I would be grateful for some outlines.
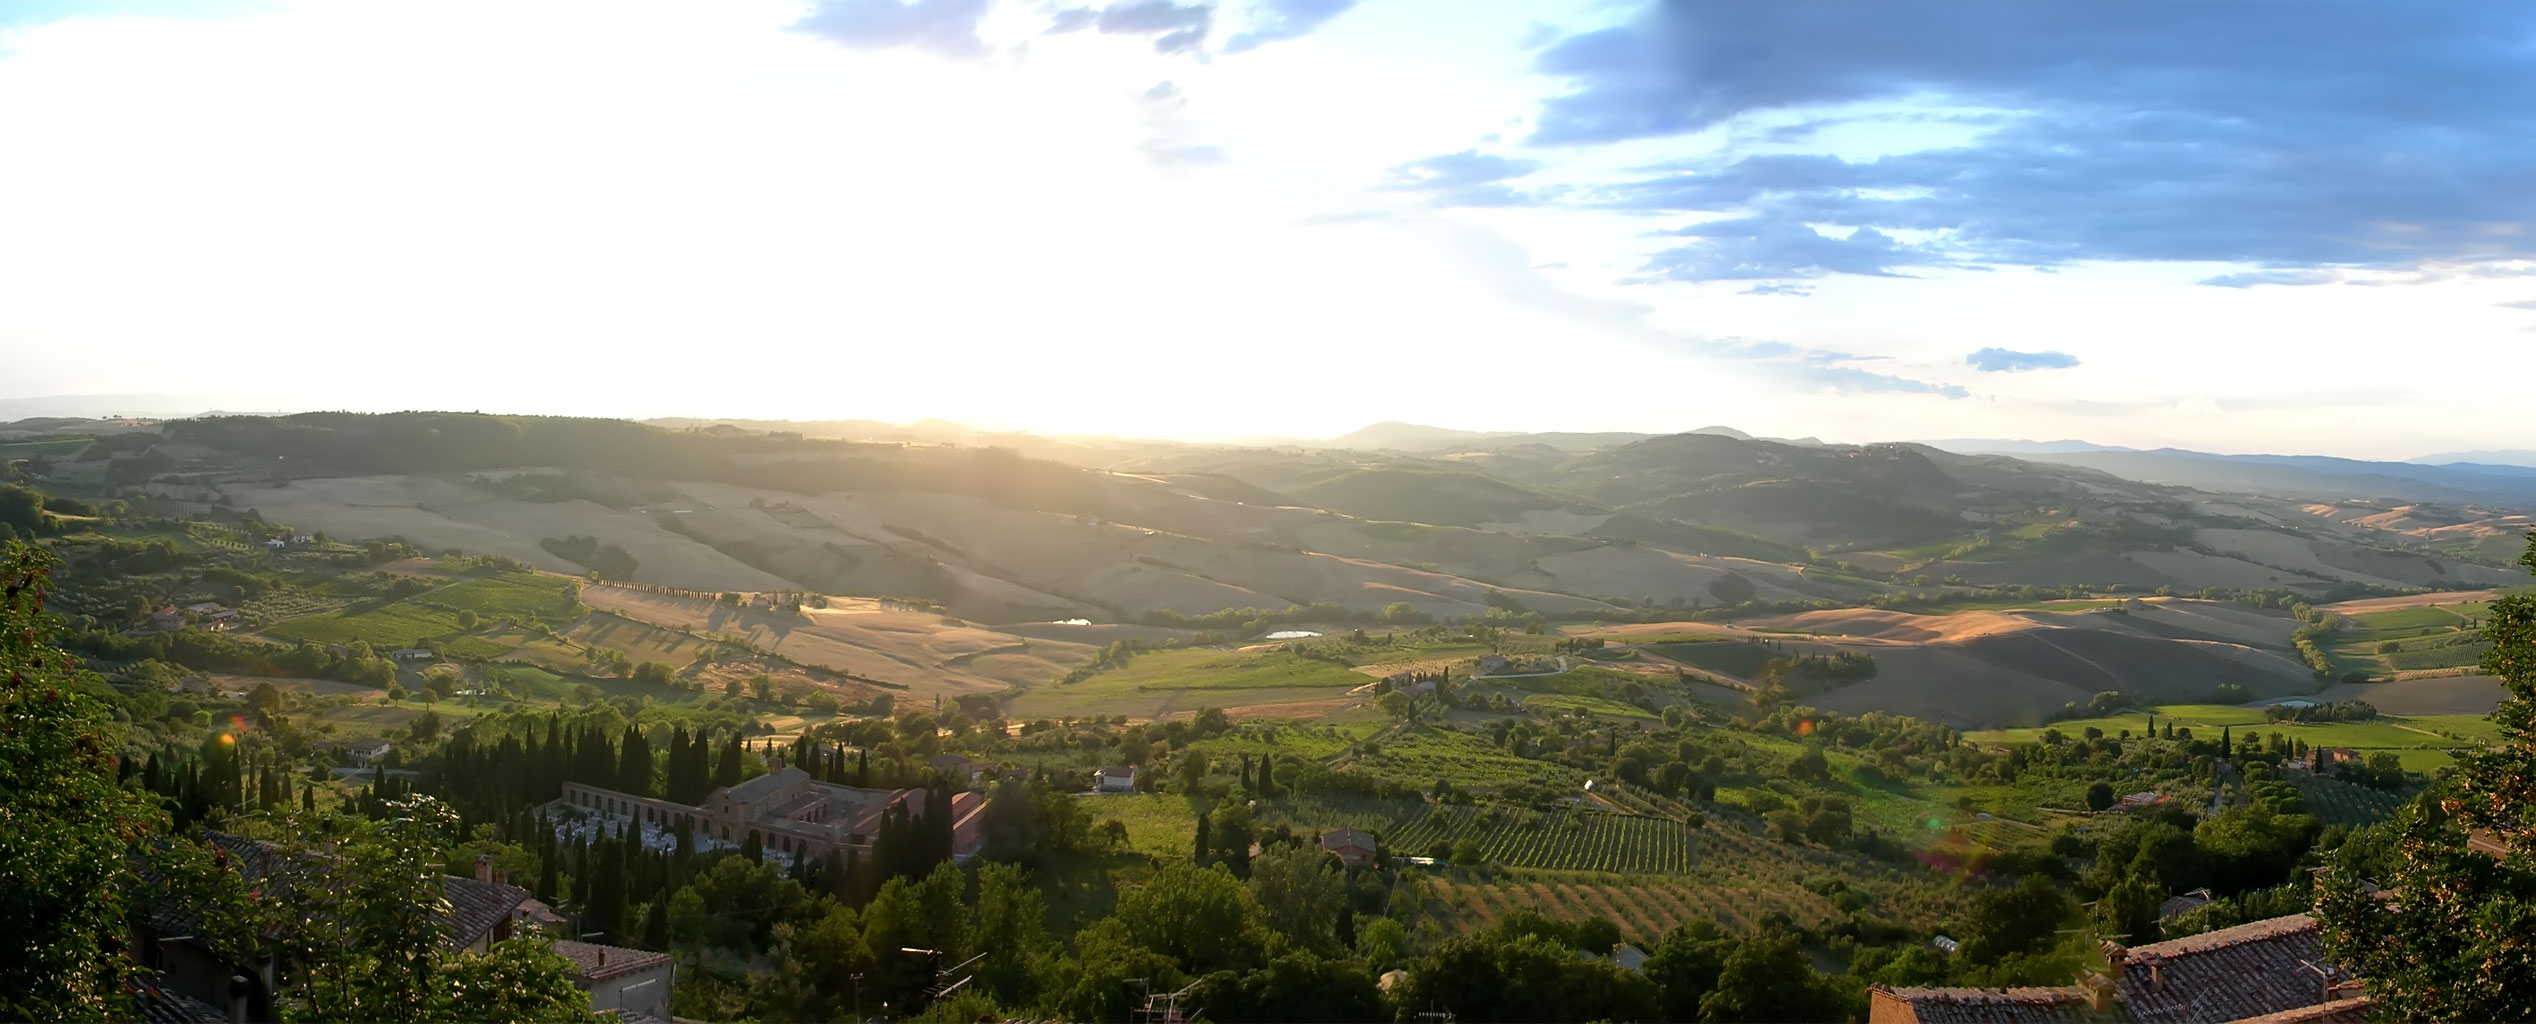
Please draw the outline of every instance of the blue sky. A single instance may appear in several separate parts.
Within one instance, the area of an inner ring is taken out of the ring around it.
[[[1031,429],[1193,437],[1328,436],[1383,418],[1487,429],[1687,429],[1712,423],[1839,440],[1985,436],[2397,458],[2456,448],[2536,447],[2536,420],[2513,412],[2536,367],[2536,241],[2525,197],[2536,163],[2536,12],[2515,4],[2065,2],[1475,3],[1444,0],[926,0],[312,3],[44,2],[0,6],[0,345],[5,395],[173,392],[245,407],[451,407],[632,415],[944,418]]]

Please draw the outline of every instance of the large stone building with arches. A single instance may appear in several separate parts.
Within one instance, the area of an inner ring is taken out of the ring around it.
[[[714,789],[695,807],[577,783],[564,783],[561,802],[584,810],[631,819],[665,830],[676,830],[682,821],[692,825],[699,837],[738,846],[754,833],[763,849],[797,859],[819,859],[834,851],[857,850],[868,854],[888,809],[903,804],[910,816],[926,813],[927,792],[921,789],[866,789],[818,782],[802,769],[786,766],[735,785]],[[967,863],[983,843],[983,799],[978,793],[960,792],[951,799],[955,861]]]

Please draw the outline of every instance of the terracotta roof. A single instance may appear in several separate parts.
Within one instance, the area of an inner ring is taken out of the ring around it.
[[[2373,997],[2357,996],[2256,1017],[2244,1018],[2230,1024],[2366,1024],[2376,1003]]]
[[[2349,975],[2327,964],[2316,918],[2299,913],[2169,941],[2127,948],[2109,944],[2107,952],[2117,968],[2120,997],[2139,1023],[2231,1021],[2326,1003],[2328,983],[2349,980]]]
[[[1910,1004],[1913,1019],[1926,1024],[2055,1024],[2088,1021],[2092,1016],[2086,990],[2078,986],[1991,989],[1979,988],[1934,988],[1930,987],[1876,988],[1875,993]]]
[[[565,940],[553,942],[554,952],[573,962],[573,972],[576,978],[587,981],[599,981],[648,970],[671,962],[669,955],[650,951]]]
[[[1376,840],[1371,834],[1351,828],[1340,828],[1323,832],[1319,838],[1320,846],[1328,852],[1350,847],[1360,848],[1371,853],[1377,849]]]
[[[445,876],[443,890],[452,907],[442,921],[453,932],[455,946],[465,947],[486,936],[533,897],[530,893],[516,886],[456,876]]]

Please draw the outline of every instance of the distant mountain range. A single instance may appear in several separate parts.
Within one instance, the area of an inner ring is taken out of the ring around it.
[[[1919,442],[1931,447],[1967,454],[2007,454],[2018,458],[2091,468],[2129,479],[2227,493],[2251,493],[2326,501],[2368,499],[2502,505],[2514,508],[2536,507],[2536,452],[2474,452],[2428,457],[2408,462],[2379,462],[2322,456],[2226,455],[2178,449],[2140,450],[2071,440],[2049,441],[1963,439]]]
[[[2529,468],[2536,468],[2536,450],[2518,449],[2506,449],[2445,453],[2420,457],[2408,461],[2416,464],[2435,465],[2469,464]]]
[[[1500,447],[1518,444],[1537,444],[1565,451],[1584,452],[1671,435],[1636,432],[1554,432],[1468,431],[1387,420],[1322,442],[1329,447],[1365,451],[1427,452],[1477,446]],[[1776,440],[1797,445],[1822,446],[1818,438],[1782,439],[1762,439],[1728,426],[1711,425],[1682,433],[1725,437],[1737,440]]]

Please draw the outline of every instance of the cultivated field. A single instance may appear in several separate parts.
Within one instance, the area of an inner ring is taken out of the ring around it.
[[[2407,717],[2385,716],[2373,721],[2306,723],[2269,721],[2260,708],[2213,705],[2169,705],[2154,710],[2160,732],[2170,724],[2179,729],[2189,728],[2197,739],[2212,739],[2226,727],[2237,742],[2251,742],[2275,733],[2305,741],[2310,747],[2347,747],[2364,752],[2395,751],[2409,770],[2426,771],[2451,764],[2453,750],[2473,745],[2487,724],[2473,715]],[[2029,743],[2038,741],[2046,728],[2074,738],[2091,726],[2117,736],[2126,729],[2139,736],[2149,726],[2149,710],[2056,722],[2047,727],[1991,730],[1964,733],[1965,740],[1976,743]]]
[[[1282,652],[1237,652],[1200,648],[1156,651],[1138,655],[1123,667],[1105,671],[1073,684],[1044,683],[1016,697],[1008,708],[1014,718],[1120,715],[1151,720],[1208,706],[1226,709],[1330,701],[1365,683],[1365,677],[1343,666]]]
[[[715,601],[601,584],[585,588],[583,601],[596,609],[672,630],[738,638],[754,647],[796,661],[898,686],[911,696],[997,691],[1014,686],[1042,686],[1091,659],[1092,650],[1084,644],[1003,633],[930,613],[859,599],[836,600],[828,609],[808,608],[799,616],[735,607]]]

